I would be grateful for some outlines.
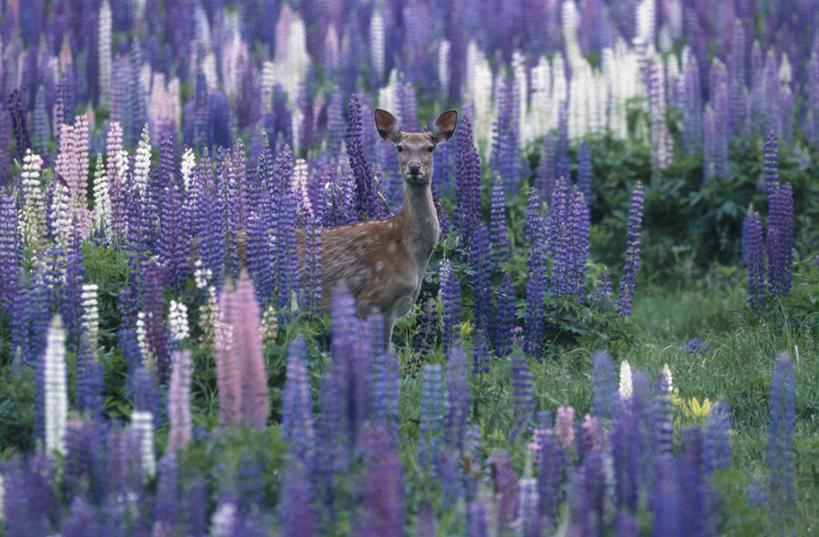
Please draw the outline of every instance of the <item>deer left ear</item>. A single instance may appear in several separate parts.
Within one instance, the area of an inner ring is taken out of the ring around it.
[[[440,143],[450,139],[456,128],[458,117],[458,110],[452,109],[440,114],[435,121],[432,129],[430,133],[435,144]]]

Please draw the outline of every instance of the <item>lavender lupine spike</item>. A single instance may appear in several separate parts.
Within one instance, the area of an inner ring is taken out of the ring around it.
[[[471,245],[473,232],[476,222],[480,219],[481,202],[480,191],[480,159],[473,139],[472,120],[469,116],[465,116],[461,121],[456,133],[457,146],[456,165],[456,224],[460,230],[466,245]]]
[[[488,231],[483,221],[477,220],[474,227],[472,239],[469,249],[469,261],[473,273],[472,280],[472,287],[474,299],[474,317],[476,326],[486,332],[490,332],[494,315],[492,300],[491,271],[491,251]]]
[[[169,531],[176,525],[179,515],[179,470],[177,456],[174,451],[167,451],[159,463],[156,494],[154,498],[154,532],[165,530]]]
[[[363,507],[354,534],[363,537],[400,537],[404,535],[404,484],[402,463],[392,447],[386,428],[376,426],[365,429],[362,435],[361,442],[363,449],[363,464],[365,472],[360,485],[361,502]]]
[[[280,522],[283,535],[295,535],[311,537],[315,534],[315,525],[313,511],[311,507],[311,482],[309,477],[307,464],[298,458],[292,458],[288,463],[282,481],[282,498],[280,506]]]
[[[362,134],[362,118],[361,105],[357,95],[353,94],[348,102],[348,115],[345,142],[349,164],[354,174],[356,186],[356,194],[355,209],[359,219],[381,216],[381,208],[372,205],[372,200],[376,198],[375,194],[376,186],[374,174],[363,145]]]
[[[793,246],[793,196],[790,181],[780,184],[775,184],[769,194],[769,220],[767,242],[768,266],[768,281],[773,297],[784,297],[788,295],[791,285],[792,274]]]
[[[515,289],[510,275],[507,271],[503,277],[502,282],[497,295],[497,302],[498,306],[495,327],[496,328],[494,341],[494,345],[496,352],[499,357],[505,356],[511,352],[512,348],[512,330],[515,325]]]
[[[156,368],[155,373],[160,384],[165,383],[170,376],[170,363],[167,345],[167,337],[162,316],[163,308],[163,298],[162,275],[161,269],[155,260],[145,266],[143,279],[145,287],[144,298],[144,307],[145,331],[150,352]]]
[[[4,260],[0,269],[0,303],[9,312],[17,291],[18,274],[21,268],[22,247],[21,238],[18,232],[18,219],[14,196],[0,191],[0,257]]]
[[[447,444],[458,451],[463,449],[469,406],[469,394],[466,373],[466,355],[464,351],[459,345],[454,345],[449,353],[447,367],[447,391],[445,425],[445,439]]]
[[[504,187],[502,182],[502,178],[498,176],[493,186],[492,191],[490,214],[490,236],[492,244],[492,256],[493,264],[495,268],[499,267],[501,263],[508,261],[511,255],[511,247],[506,225],[506,203]]]
[[[546,230],[543,214],[542,202],[537,189],[533,188],[529,191],[527,208],[526,225],[526,248],[528,265],[530,277],[537,271],[545,266]]]
[[[373,393],[374,418],[376,422],[386,427],[390,432],[393,445],[397,445],[398,439],[400,383],[400,374],[398,360],[390,350],[377,353],[373,366],[373,379],[372,383]]]
[[[461,291],[460,282],[457,274],[452,273],[450,261],[446,259],[441,262],[440,269],[441,292],[443,305],[442,347],[444,352],[448,352],[450,346],[455,343],[456,329],[461,321]]]
[[[761,308],[765,295],[765,254],[762,222],[759,213],[756,211],[746,217],[747,225],[747,233],[746,250],[745,255],[749,273],[748,280],[749,306],[753,309],[757,309]]]
[[[312,405],[308,375],[306,349],[304,338],[297,338],[291,342],[288,355],[286,381],[282,398],[282,427],[284,439],[289,442],[291,453],[297,456],[306,463],[310,464],[314,442],[314,431]]]
[[[703,441],[703,460],[706,471],[710,473],[716,470],[725,470],[731,466],[732,453],[731,442],[731,418],[730,411],[724,401],[719,401],[712,406],[707,419]]]
[[[604,419],[611,418],[612,414],[612,407],[616,391],[615,376],[614,367],[610,356],[605,351],[601,351],[595,354],[592,378],[593,376],[594,414],[598,419]]]
[[[168,391],[168,413],[170,420],[170,428],[168,444],[168,449],[173,451],[182,450],[186,447],[191,437],[190,385],[191,381],[191,359],[189,350],[174,352],[170,385]]]
[[[628,224],[626,257],[624,269],[620,284],[620,293],[617,310],[618,316],[625,317],[630,315],[632,299],[640,264],[641,246],[641,233],[643,210],[643,199],[644,195],[642,183],[638,181],[633,190]]]
[[[562,297],[569,293],[570,247],[570,238],[568,226],[568,220],[570,209],[570,196],[566,179],[562,177],[556,183],[552,193],[548,233],[549,247],[552,262],[551,279],[551,297],[556,298]]]
[[[776,360],[771,386],[770,403],[770,422],[767,460],[770,473],[769,489],[771,509],[778,515],[785,516],[792,508],[795,495],[794,484],[793,440],[795,417],[795,394],[796,388],[792,358],[786,353],[780,353]]]
[[[519,486],[518,481],[511,467],[511,463],[508,453],[501,449],[496,449],[490,456],[488,462],[491,472],[493,487],[500,497],[497,514],[497,524],[499,536],[510,530],[519,510]]]
[[[525,434],[530,427],[533,416],[534,407],[533,392],[533,376],[527,364],[525,356],[521,352],[516,352],[511,356],[510,385],[514,407],[514,424],[509,441],[513,442],[517,435],[522,432]]]
[[[705,535],[706,509],[706,483],[703,475],[702,458],[702,440],[701,429],[696,426],[690,426],[682,430],[681,453],[678,461],[678,474],[679,508],[681,525],[680,529],[681,535]]]
[[[545,200],[550,200],[556,179],[555,172],[556,168],[555,163],[555,155],[556,149],[555,140],[550,132],[544,135],[540,162],[537,169],[535,183],[536,188],[540,197]]]
[[[572,191],[569,212],[569,236],[571,237],[569,275],[569,291],[571,295],[575,296],[582,302],[584,298],[585,268],[587,263],[590,238],[590,232],[589,228],[590,222],[589,207],[582,193],[576,186]]]
[[[444,408],[444,391],[440,364],[428,364],[423,367],[422,386],[422,395],[420,413],[418,458],[421,467],[426,467],[435,460],[443,428]]]

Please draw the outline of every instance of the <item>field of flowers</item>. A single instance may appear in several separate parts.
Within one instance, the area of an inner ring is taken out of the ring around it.
[[[238,0],[0,0],[0,470],[0,537],[466,536],[470,537],[819,535],[819,2],[809,0],[690,2],[679,0]],[[322,229],[389,217],[401,211],[405,187],[395,146],[379,137],[372,120],[375,107],[393,112],[405,132],[421,132],[444,109],[460,110],[456,134],[435,148],[432,188],[441,231],[417,301],[383,345],[381,316],[359,317],[349,289],[336,287],[329,313],[322,309]]]

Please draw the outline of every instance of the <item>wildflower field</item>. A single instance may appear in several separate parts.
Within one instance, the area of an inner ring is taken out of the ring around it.
[[[809,0],[691,2],[680,0],[243,0],[0,0],[0,537],[347,536],[366,537],[819,536],[819,4]],[[441,231],[415,302],[384,344],[382,316],[359,317],[351,288],[323,289],[325,229],[396,216],[412,186],[399,169],[399,148],[379,136],[372,119],[376,107],[392,112],[405,133],[435,131],[438,114],[454,107],[460,114],[453,138],[434,146],[431,191]]]

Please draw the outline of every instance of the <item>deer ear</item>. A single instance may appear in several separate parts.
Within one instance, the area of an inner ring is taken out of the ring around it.
[[[400,140],[402,132],[399,124],[396,118],[390,113],[382,109],[378,108],[374,110],[375,126],[380,136],[385,140],[394,143],[398,143]]]
[[[433,140],[436,144],[448,140],[453,134],[456,128],[458,117],[458,111],[454,109],[451,109],[439,115],[434,124],[431,133]]]

